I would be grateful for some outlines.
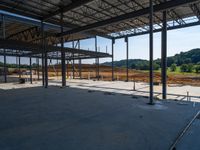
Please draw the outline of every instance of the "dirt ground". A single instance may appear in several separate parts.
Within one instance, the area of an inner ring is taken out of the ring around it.
[[[179,84],[183,85],[200,86],[200,74],[193,74],[195,75],[187,74],[169,74],[168,77],[168,84]],[[148,71],[141,71],[130,69],[129,70],[129,81],[144,82],[149,82],[149,75]],[[92,65],[82,64],[82,78],[85,79],[96,79],[96,72],[97,70],[95,65]],[[99,79],[105,81],[110,81],[112,76],[112,72],[111,67],[107,66],[100,66],[99,69]],[[124,68],[115,68],[114,71],[114,76],[115,80],[122,81],[126,80],[126,69]],[[59,79],[61,76],[61,71],[60,66],[49,66],[48,70],[49,72],[49,78],[58,76]],[[72,67],[71,65],[67,65],[69,66],[65,66],[68,68],[66,74],[68,79],[69,78],[73,78]],[[154,82],[162,83],[161,82],[161,74],[158,72],[154,72]],[[75,78],[79,78],[79,66],[75,64]],[[33,73],[35,78],[37,78],[37,73],[36,69],[33,69]],[[17,75],[16,69],[13,73],[9,72],[10,75]],[[21,69],[22,72],[28,71],[25,69]],[[29,75],[26,75],[25,78],[29,77]],[[40,70],[40,77],[41,75],[41,68]]]
[[[200,74],[193,75],[189,74],[170,74],[166,77],[168,77],[168,84],[178,84],[185,85],[200,86]],[[129,81],[144,82],[149,82],[149,75],[148,71],[141,71],[137,70],[129,69]],[[87,79],[96,79],[96,66],[94,65],[82,65],[82,78]],[[110,81],[112,76],[112,72],[111,67],[107,66],[100,66],[99,69],[99,76],[100,80],[106,81]],[[115,68],[114,71],[114,76],[115,80],[122,81],[126,80],[126,69],[122,68]],[[57,70],[55,69],[49,68],[50,74],[49,72],[49,76],[54,76],[58,75],[59,76],[61,75],[61,71],[59,67],[57,67]],[[161,73],[157,72],[154,72],[154,82],[162,83],[161,82]],[[69,67],[67,75],[68,78],[72,78],[73,77],[72,72],[72,68],[69,64],[68,69]],[[75,65],[75,78],[79,78],[79,66],[77,65]],[[58,73],[54,72],[56,71],[54,70],[58,71]]]

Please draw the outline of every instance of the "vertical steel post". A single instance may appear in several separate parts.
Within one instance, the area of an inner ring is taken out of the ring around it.
[[[8,72],[6,65],[6,51],[7,50],[3,49],[4,55],[3,54],[4,58],[4,82],[7,83],[7,70]],[[3,14],[2,17],[2,29],[3,35],[3,39],[5,39],[5,18]]]
[[[42,38],[41,42],[42,48],[42,60],[41,58],[42,62],[42,85],[45,86],[45,75],[44,62],[44,52],[45,54],[44,49],[44,24],[42,20],[41,22],[41,26]]]
[[[39,59],[40,58],[36,58],[37,64],[37,72],[38,80],[40,80],[40,75],[39,72],[40,74],[39,68],[40,70]]]
[[[79,76],[81,80],[82,78],[82,64],[80,63],[82,63],[80,58],[79,61]],[[78,40],[78,49],[80,49],[80,40]]]
[[[45,43],[44,47],[45,53],[45,88],[49,87],[48,86],[48,57],[47,59],[48,56],[46,48],[46,44],[47,44],[45,39],[44,45]]]
[[[30,69],[30,82],[32,85],[32,58],[30,56],[30,67],[29,65]]]
[[[153,0],[149,0],[150,5],[149,16],[150,16],[149,19],[149,27],[150,31],[149,38],[149,82],[150,86],[149,91],[150,89],[149,93],[150,91],[149,104],[153,105],[152,104],[154,103],[153,98],[153,91],[154,93],[153,88]]]
[[[114,49],[115,39],[112,39],[112,81],[114,81]]]
[[[96,77],[99,81],[100,77],[99,72],[100,72],[99,59],[100,58],[96,58],[95,61],[96,61],[95,65],[96,63]],[[97,40],[97,36],[95,36],[95,52],[98,52],[98,45]]]
[[[19,76],[19,80],[21,77],[21,58],[22,57],[18,56],[18,68]]]
[[[43,55],[44,59],[43,57],[44,69],[43,75],[44,83],[44,87],[47,88],[48,86],[48,60],[47,56],[48,58],[47,53],[46,46],[46,42],[44,34],[44,24],[42,20],[42,43],[43,51]]]
[[[65,87],[66,85],[66,68],[65,57],[65,53],[63,47],[64,49],[64,39],[62,35],[61,38],[61,54],[62,68],[62,86]],[[63,12],[61,12],[61,16],[60,20],[61,24],[61,35],[63,32]]]
[[[128,65],[129,55],[129,44],[128,37],[125,37],[126,47],[126,79],[127,83],[129,80],[129,73],[128,70],[129,72],[128,68],[129,64]]]
[[[74,53],[73,54],[73,62],[72,67],[73,75],[73,79],[75,79],[75,66]],[[72,43],[72,47],[75,48],[75,44],[73,40]]]
[[[69,64],[69,60],[67,60],[67,78],[69,78],[69,67],[70,69]]]
[[[56,64],[56,75],[58,79],[58,73],[59,69],[58,60],[59,60],[58,55],[58,51],[56,52],[57,56],[57,57],[56,61],[57,59]],[[56,46],[57,48],[57,43]]]
[[[162,73],[162,98],[165,99],[167,98],[167,22],[166,17],[167,13],[165,10],[163,13],[163,21],[162,36],[162,50],[161,54],[162,66],[161,75]]]

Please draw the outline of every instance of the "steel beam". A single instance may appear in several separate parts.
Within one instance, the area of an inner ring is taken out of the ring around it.
[[[41,47],[43,47],[42,44],[33,44],[26,42],[19,41],[13,40],[8,40],[0,39],[0,48],[3,48],[15,50],[30,51],[34,52],[33,53],[32,55],[36,54],[40,54],[44,52],[43,51]],[[99,58],[106,57],[110,57],[112,56],[106,53],[101,52],[96,53],[95,51],[91,51],[80,49],[65,47],[64,46],[64,51],[68,53],[81,54],[90,56],[94,56],[94,58],[101,57]],[[61,47],[52,46],[50,45],[46,45],[46,49],[48,53],[57,51],[61,51]]]
[[[112,81],[116,80],[114,78],[114,49],[115,39],[112,39]]]
[[[65,55],[65,51],[63,50],[64,46],[64,39],[62,35],[61,38],[61,55],[62,69],[62,86],[65,87],[66,85],[66,70]],[[61,33],[63,33],[63,12],[61,12],[61,19],[60,17],[61,25]]]
[[[94,29],[108,25],[131,19],[133,19],[137,17],[144,16],[149,14],[149,11],[150,7],[149,7],[142,9],[125,14],[115,17],[101,21],[91,24],[90,24],[83,26],[67,31],[66,31],[61,34],[62,33],[57,34],[57,36],[60,36],[72,34],[83,32]],[[157,12],[167,10],[181,6],[187,4],[193,3],[199,0],[172,0],[170,1],[165,2],[155,5],[154,8],[154,12]]]
[[[32,77],[32,58],[30,56],[30,67],[29,65],[30,69],[30,82],[32,85],[32,80],[33,82]]]
[[[162,76],[162,98],[165,99],[167,98],[167,20],[166,16],[167,14],[165,10],[163,13],[163,21],[162,36],[162,46],[161,59],[162,67],[161,71],[162,73],[161,72]]]
[[[150,4],[149,11],[149,26],[150,30],[149,39],[149,89],[150,93],[149,100],[149,104],[151,104],[151,106],[154,102],[153,97],[153,76],[154,78],[153,71],[153,15],[154,11],[153,6],[153,0],[149,0]]]
[[[50,13],[50,14],[43,17],[43,20],[47,20],[53,17],[54,16],[55,16],[61,13],[61,12],[64,13],[65,13],[71,10],[86,4],[94,0],[77,0],[75,1],[71,1],[73,2],[68,5],[64,6],[63,6],[59,9],[55,11]]]

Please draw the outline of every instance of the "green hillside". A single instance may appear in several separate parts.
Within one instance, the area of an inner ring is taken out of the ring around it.
[[[184,64],[191,64],[195,65],[200,63],[200,48],[196,48],[198,49],[193,49],[189,51],[185,52],[181,52],[180,54],[176,54],[175,56],[168,57],[167,60],[167,66],[169,67],[173,64],[177,64],[175,65],[180,66]],[[137,59],[129,59],[128,64],[129,62],[129,68],[135,69],[146,70],[148,69],[149,62],[147,61],[149,60]],[[114,66],[117,67],[125,67],[126,65],[126,60],[121,60],[119,61],[114,61]],[[154,67],[156,70],[160,68],[161,62],[161,60],[160,59],[156,59],[154,62]],[[113,64],[110,62],[106,62],[102,64],[105,65],[110,66]]]

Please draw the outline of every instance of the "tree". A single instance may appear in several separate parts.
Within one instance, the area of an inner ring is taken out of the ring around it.
[[[172,64],[170,67],[171,72],[175,72],[177,68],[177,65],[176,64]]]
[[[187,72],[188,65],[186,64],[182,64],[180,68],[181,72]]]
[[[194,67],[193,64],[191,64],[191,63],[187,65],[187,72],[192,72]]]
[[[200,73],[200,65],[197,65],[195,68],[195,72],[198,73]]]
[[[160,65],[156,63],[153,63],[153,69],[155,70],[159,70],[160,69]]]

